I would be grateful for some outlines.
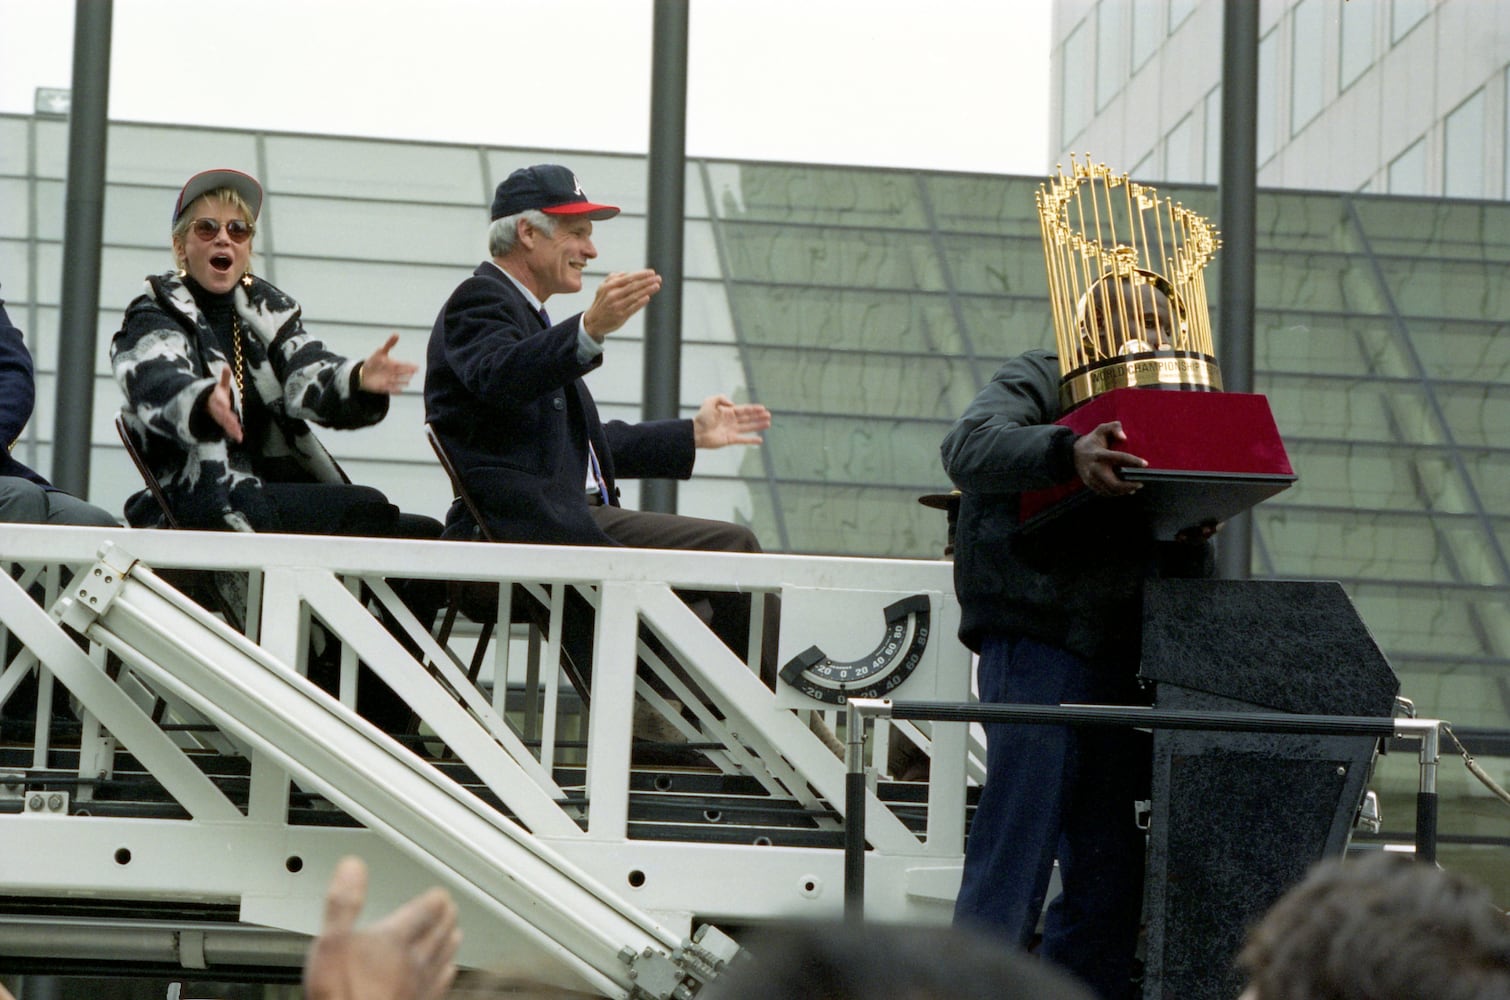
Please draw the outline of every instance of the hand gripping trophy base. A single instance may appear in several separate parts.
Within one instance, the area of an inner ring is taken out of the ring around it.
[[[1265,396],[1247,393],[1159,391],[1145,387],[1114,388],[1070,412],[1056,422],[1084,435],[1107,421],[1120,421],[1128,439],[1126,449],[1148,461],[1147,468],[1123,470],[1124,478],[1144,484],[1132,497],[1098,498],[1075,479],[1048,489],[1028,492],[1021,497],[1020,516],[1026,532],[1037,532],[1052,525],[1057,529],[1091,528],[1104,504],[1136,504],[1155,538],[1171,539],[1183,530],[1211,522],[1221,522],[1282,491],[1297,481]]]

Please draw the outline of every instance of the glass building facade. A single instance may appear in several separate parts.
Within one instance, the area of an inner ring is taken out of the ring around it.
[[[1301,481],[1254,512],[1254,576],[1341,580],[1422,715],[1445,717],[1498,781],[1510,780],[1510,207],[1508,203],[1290,191],[1261,191],[1258,203],[1256,389],[1268,395]],[[949,489],[937,455],[943,433],[1004,357],[1053,342],[1034,194],[1041,178],[698,160],[688,162],[682,399],[686,414],[714,391],[766,403],[776,415],[764,447],[703,453],[696,477],[679,487],[681,512],[747,521],[770,551],[934,559],[943,553],[945,522],[917,498]],[[109,338],[145,274],[169,268],[169,215],[178,187],[195,170],[230,165],[257,174],[268,190],[253,265],[303,304],[306,325],[340,352],[364,357],[392,330],[402,334],[396,355],[422,361],[428,330],[444,298],[485,256],[486,209],[494,184],[516,166],[548,159],[570,164],[593,199],[623,205],[622,217],[598,225],[587,295],[607,271],[639,267],[645,256],[646,163],[642,157],[543,150],[514,150],[116,123],[110,128],[90,500],[115,511],[139,483],[110,426],[120,398],[105,361]],[[25,330],[39,367],[38,410],[16,453],[45,472],[51,465],[67,128],[60,119],[0,115],[0,281],[12,318]],[[442,517],[450,491],[424,440],[418,380],[378,428],[321,435],[355,481],[379,486],[405,508]],[[1470,863],[1510,903],[1510,812],[1451,762],[1442,768],[1444,858]],[[642,394],[639,321],[610,338],[606,362],[590,381],[606,415],[635,419]],[[1409,837],[1417,760],[1407,751],[1382,758],[1386,831]],[[1213,189],[1160,187],[1160,192],[1216,219]],[[549,305],[558,318],[586,304],[587,294]]]
[[[1256,106],[1258,182],[1260,186],[1510,200],[1510,106],[1510,6],[1472,0],[1255,0],[1259,38]],[[1055,0],[1052,78],[1058,115],[1051,119],[1050,148],[1057,161],[1088,153],[1133,176],[1215,184],[1219,176],[1219,117],[1202,117],[1202,107],[1222,85],[1225,0]],[[1205,145],[1211,152],[1202,159],[1191,154]]]

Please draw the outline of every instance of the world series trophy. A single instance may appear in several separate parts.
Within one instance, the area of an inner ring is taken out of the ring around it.
[[[1204,271],[1221,245],[1216,229],[1205,218],[1102,164],[1072,158],[1068,174],[1062,169],[1036,193],[1061,372],[1061,423],[1084,435],[1106,421],[1121,421],[1132,451],[1148,462],[1147,468],[1122,468],[1124,478],[1144,484],[1132,500],[1142,505],[1156,537],[1167,539],[1188,528],[1222,521],[1291,485],[1296,479],[1264,396],[1224,392],[1213,346]],[[1059,521],[1091,501],[1090,492],[1077,479],[1022,496],[1021,513],[1027,531]]]

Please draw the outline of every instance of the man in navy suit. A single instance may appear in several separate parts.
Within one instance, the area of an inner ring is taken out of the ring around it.
[[[617,216],[619,208],[589,201],[570,169],[548,164],[517,169],[499,185],[491,208],[490,256],[452,293],[434,324],[428,348],[425,393],[427,418],[449,453],[466,488],[482,510],[487,536],[498,541],[753,552],[761,549],[749,528],[724,522],[621,508],[616,483],[619,478],[689,478],[697,449],[760,444],[759,432],[770,425],[770,412],[759,404],[737,405],[722,395],[707,398],[693,418],[638,422],[602,421],[582,377],[603,364],[605,339],[641,310],[662,285],[652,269],[608,275],[586,311],[554,322],[544,308],[551,295],[580,291],[584,267],[597,256],[592,240],[593,223]],[[713,629],[742,656],[741,635],[748,635],[748,596],[709,593]],[[446,537],[474,537],[477,527],[459,500],[448,513]]]
[[[4,446],[0,451],[0,522],[42,523],[116,527],[121,523],[107,512],[56,488],[40,475],[13,457],[10,451],[31,417],[35,400],[34,367],[20,330],[13,326],[0,299],[0,433]]]

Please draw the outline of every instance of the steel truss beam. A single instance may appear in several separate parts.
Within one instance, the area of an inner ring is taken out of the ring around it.
[[[870,647],[875,613],[902,592],[931,594],[938,642],[907,688],[923,698],[968,698],[969,655],[952,641],[957,617],[946,563],[638,553],[469,544],[202,535],[93,529],[17,528],[6,540],[18,579],[0,576],[0,624],[22,641],[23,653],[0,670],[0,705],[28,672],[64,684],[82,721],[76,737],[54,740],[42,708],[28,768],[0,741],[0,833],[16,848],[0,857],[0,891],[14,899],[88,897],[218,906],[232,923],[204,937],[203,961],[224,964],[253,925],[306,934],[317,924],[323,879],[342,853],[362,853],[375,868],[373,910],[441,881],[463,906],[468,965],[523,964],[609,995],[668,995],[678,984],[696,985],[723,952],[716,931],[694,945],[691,930],[701,920],[738,923],[841,912],[844,769],[793,711],[824,707],[763,686],[748,661],[728,651],[672,591],[724,589],[783,595],[783,651],[818,643],[842,656]],[[460,579],[525,585],[555,612],[545,628],[548,664],[561,644],[562,594],[573,587],[596,611],[593,700],[582,745],[556,740],[560,687],[555,671],[527,672],[537,742],[517,726],[518,673],[509,671],[509,639],[495,642],[481,687],[469,680],[455,644],[439,644],[396,596],[390,578]],[[934,772],[925,800],[899,806],[870,793],[865,801],[872,906],[893,918],[945,919],[958,879],[967,767],[964,727],[940,727],[930,742]],[[656,835],[630,754],[631,702],[655,704],[717,767],[706,773],[667,776],[667,810],[687,809],[687,789],[745,782],[755,811],[789,810],[813,829],[817,846],[774,846],[757,825],[744,842],[726,820],[705,839],[680,820]],[[161,940],[153,926],[128,923],[91,941],[86,917],[20,929],[0,920],[0,953],[61,955],[135,941],[145,955]],[[400,695],[422,720],[420,743],[449,750],[451,764],[426,759],[353,713],[358,659]],[[250,573],[249,640],[171,587],[149,567]],[[93,790],[119,780],[123,759],[161,786],[187,819],[121,815],[116,795],[90,803]],[[337,701],[300,676],[314,621],[341,645],[348,674]],[[71,788],[59,810],[33,809],[5,791],[7,770],[14,790]],[[50,599],[63,572],[75,578],[48,615],[26,589],[41,583]],[[266,948],[266,962],[288,962],[288,948]],[[386,628],[358,594],[387,610]],[[839,603],[798,614],[812,600]],[[337,826],[309,826],[323,814]]]

